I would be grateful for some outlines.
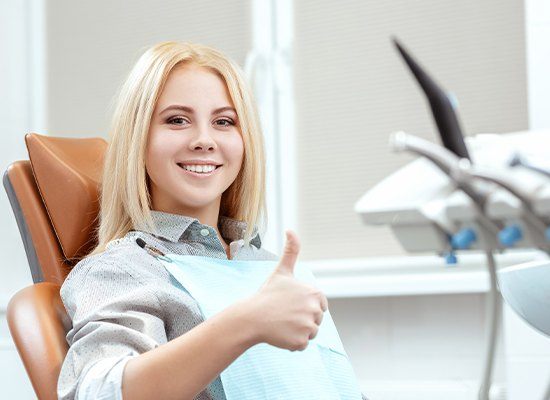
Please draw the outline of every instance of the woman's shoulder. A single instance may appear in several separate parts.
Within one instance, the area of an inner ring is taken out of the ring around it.
[[[138,281],[142,280],[142,275],[147,271],[151,272],[159,268],[150,268],[158,264],[157,260],[148,253],[136,243],[136,235],[128,234],[121,238],[110,241],[102,252],[87,256],[82,259],[72,268],[64,282],[62,288],[65,287],[84,284],[84,282],[89,281],[105,280],[118,278],[126,276],[134,278]]]
[[[106,315],[111,313],[122,304],[124,308],[135,307],[160,308],[162,293],[157,289],[164,286],[166,278],[162,269],[158,267],[158,261],[135,243],[128,240],[118,240],[109,243],[104,251],[86,257],[79,261],[69,273],[60,290],[61,299],[71,319],[79,321],[86,319],[89,315]]]
[[[93,268],[97,269],[99,268],[108,269],[120,265],[120,262],[125,260],[128,255],[134,254],[140,250],[142,250],[137,244],[131,245],[127,237],[113,240],[107,244],[105,249],[101,252],[83,257],[71,270],[66,279],[70,279],[80,275],[86,274]]]

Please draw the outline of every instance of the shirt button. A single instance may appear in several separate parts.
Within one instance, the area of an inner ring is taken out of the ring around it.
[[[203,228],[200,232],[202,236],[208,236],[209,234],[209,230],[205,228],[204,230]]]

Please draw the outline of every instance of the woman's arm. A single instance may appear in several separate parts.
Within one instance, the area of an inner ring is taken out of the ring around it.
[[[158,398],[163,399],[192,399],[248,348],[258,343],[254,322],[250,316],[249,308],[245,300],[235,303],[216,315],[200,324],[183,335],[152,350],[131,359],[127,363],[123,373],[122,384],[122,391],[124,400],[133,400]]]
[[[237,302],[208,320],[198,324],[179,337],[169,341],[165,333],[164,308],[150,289],[128,276],[127,272],[103,258],[100,262],[84,263],[71,273],[61,288],[61,296],[74,325],[66,337],[70,347],[61,369],[57,395],[62,400],[107,398],[114,399],[148,399],[193,398],[199,393],[242,353],[257,342],[256,327],[249,302]]]

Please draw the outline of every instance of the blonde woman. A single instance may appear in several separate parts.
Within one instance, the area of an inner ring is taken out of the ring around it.
[[[257,344],[266,343],[282,349],[303,351],[316,335],[327,307],[327,299],[317,288],[294,279],[293,270],[299,250],[299,240],[292,231],[288,231],[283,257],[279,258],[262,247],[260,237],[266,224],[263,143],[255,105],[238,66],[213,48],[189,43],[165,42],[150,48],[138,61],[121,89],[114,114],[102,183],[97,247],[72,270],[61,289],[61,297],[74,325],[66,337],[70,346],[60,374],[57,391],[60,399],[223,399],[227,397],[220,376],[239,356]],[[220,260],[279,261],[260,289],[206,319],[195,299],[156,257],[160,253]]]

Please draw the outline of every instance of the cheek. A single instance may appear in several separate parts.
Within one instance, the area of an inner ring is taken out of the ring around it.
[[[169,162],[172,158],[171,153],[174,146],[166,141],[155,140],[155,136],[152,136],[147,145],[145,160],[147,173],[154,178],[163,173],[163,169],[169,167]]]
[[[231,157],[231,161],[235,164],[241,164],[243,159],[244,153],[244,144],[241,136],[239,134],[239,136],[233,139],[228,145],[228,153]]]

